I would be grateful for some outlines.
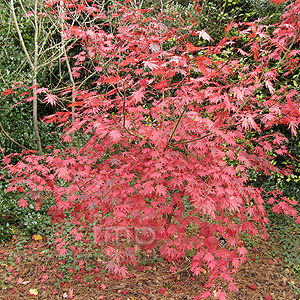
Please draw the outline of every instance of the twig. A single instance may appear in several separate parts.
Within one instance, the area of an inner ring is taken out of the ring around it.
[[[223,130],[227,130],[231,125],[235,118],[237,113],[242,110],[249,101],[251,97],[250,95],[243,103],[231,118],[230,120],[224,128],[220,128]],[[178,144],[185,144],[196,141],[203,139],[213,134],[213,132],[211,132],[201,137],[197,138],[191,140],[183,141],[176,142],[171,144],[172,146]],[[257,91],[259,87],[255,88],[257,89],[254,89],[253,93]]]
[[[280,60],[275,67],[276,70],[286,58],[287,56],[290,52],[300,33],[300,29],[299,29],[288,49],[285,53],[285,54]]]
[[[8,139],[15,144],[20,147],[26,150],[30,151],[31,150],[26,147],[22,145],[16,141],[11,137],[9,135],[4,129],[0,121],[0,128],[1,130]]]
[[[16,16],[14,6],[14,0],[11,0],[11,4],[10,9],[11,9],[14,22],[16,28],[20,41],[22,47],[28,61],[32,69],[34,69],[34,66],[31,60],[27,50],[21,33]]]
[[[62,51],[64,54],[66,59],[66,63],[70,80],[72,84],[72,94],[71,98],[72,106],[71,110],[72,114],[72,118],[71,123],[72,121],[72,126],[74,126],[75,118],[75,108],[74,104],[76,99],[75,94],[75,90],[76,88],[74,79],[69,59],[67,55],[67,50],[66,52],[65,44],[63,38],[63,32],[65,24],[65,21],[63,16],[64,14],[63,5],[63,1],[61,0],[60,3],[61,7],[60,12],[61,18],[60,16],[61,28],[61,35]],[[75,135],[74,134],[74,129],[71,134],[71,143],[73,147]]]

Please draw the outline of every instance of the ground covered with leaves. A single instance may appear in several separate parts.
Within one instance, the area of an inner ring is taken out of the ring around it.
[[[96,299],[128,300],[165,299],[192,299],[203,291],[208,277],[204,270],[201,276],[193,276],[188,270],[189,258],[179,264],[174,263],[170,264],[166,261],[156,256],[154,252],[150,254],[144,253],[144,265],[138,269],[132,269],[129,278],[122,279],[104,272],[102,259],[94,253],[90,253],[89,258],[80,259],[79,266],[72,268],[71,262],[62,261],[44,240],[29,241],[22,246],[19,239],[15,237],[11,242],[0,246],[0,299]],[[259,240],[254,246],[249,248],[248,260],[233,277],[239,288],[238,292],[229,294],[229,299],[235,300],[248,299],[285,300],[300,299],[296,292],[300,287],[300,281],[289,272],[289,268],[284,270],[278,260],[270,257],[271,249],[269,243]],[[174,273],[169,272],[173,269]],[[217,285],[213,288],[218,289]]]

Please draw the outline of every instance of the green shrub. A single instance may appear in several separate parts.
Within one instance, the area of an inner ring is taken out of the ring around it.
[[[0,181],[0,243],[6,242],[11,239],[17,229],[21,230],[24,234],[29,235],[41,233],[50,225],[50,218],[48,214],[48,210],[51,205],[53,205],[54,201],[53,199],[45,199],[39,211],[35,210],[35,202],[28,197],[27,201],[28,203],[28,207],[20,208],[18,204],[19,199],[24,197],[20,197],[17,192],[11,193],[13,192],[6,193],[6,184],[4,181]]]

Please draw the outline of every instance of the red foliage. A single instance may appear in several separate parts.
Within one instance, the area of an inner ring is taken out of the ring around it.
[[[42,156],[25,152],[22,161],[13,164],[6,158],[7,168],[14,177],[9,191],[20,187],[56,196],[57,205],[49,209],[54,221],[60,221],[71,208],[75,223],[85,218],[84,227],[93,222],[96,243],[107,243],[106,255],[111,259],[105,263],[107,270],[126,277],[129,273],[123,264],[136,263],[135,249],[159,247],[161,255],[170,261],[182,259],[188,251],[194,250],[190,269],[197,275],[204,267],[210,271],[209,289],[218,276],[230,283],[230,290],[236,290],[230,275],[245,261],[247,250],[240,246],[238,237],[241,232],[267,237],[265,226],[268,222],[265,211],[262,190],[248,185],[248,170],[265,173],[281,172],[286,174],[290,170],[280,170],[271,163],[270,151],[286,154],[285,137],[278,133],[271,134],[269,130],[273,125],[282,124],[289,126],[295,135],[300,118],[298,90],[276,84],[279,66],[288,75],[299,62],[299,53],[288,50],[291,44],[299,41],[299,21],[295,16],[299,14],[300,4],[293,4],[282,17],[282,22],[273,27],[256,23],[228,24],[226,37],[214,46],[209,46],[210,36],[204,31],[198,32],[199,48],[187,40],[198,35],[190,28],[168,28],[162,22],[163,17],[146,17],[149,9],[133,11],[128,5],[121,6],[115,17],[118,22],[115,33],[108,33],[99,25],[89,28],[85,25],[81,27],[70,26],[63,31],[66,39],[74,37],[81,42],[84,50],[76,56],[76,75],[90,61],[94,67],[94,91],[76,90],[74,123],[69,123],[70,112],[62,112],[46,118],[46,122],[59,122],[66,126],[65,142],[71,141],[70,134],[75,131],[85,136],[86,143],[81,147],[70,147],[63,150],[59,149]],[[68,12],[76,11],[102,20],[106,17],[96,5],[89,7],[64,0]],[[297,217],[297,212],[288,198],[281,198],[274,208],[277,213],[281,212]],[[58,241],[57,250],[61,256],[67,252],[64,242]],[[229,247],[221,248],[219,244],[220,234],[228,241]],[[55,96],[49,93],[45,101],[55,105]],[[59,3],[54,0],[47,0],[46,6],[55,8]],[[244,61],[228,58],[228,49]],[[225,291],[218,291],[216,298],[226,299]],[[72,231],[78,241],[83,237],[79,231]],[[250,41],[241,48],[240,39]],[[211,296],[207,290],[201,298]],[[259,90],[269,97],[260,97]],[[20,206],[26,206],[25,200],[20,201]]]
[[[277,5],[278,4],[280,4],[286,1],[287,0],[272,0],[271,3],[273,3]]]

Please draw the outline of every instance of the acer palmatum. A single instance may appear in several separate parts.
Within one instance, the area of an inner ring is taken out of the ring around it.
[[[90,28],[87,23],[74,26],[65,21],[64,39],[75,38],[81,43],[83,50],[77,55],[73,75],[77,78],[76,101],[71,104],[75,109],[71,126],[67,126],[71,116],[70,111],[60,112],[45,118],[45,122],[57,122],[65,125],[64,142],[68,145],[72,133],[77,131],[86,137],[87,142],[81,147],[56,148],[42,157],[25,151],[17,164],[11,164],[9,156],[3,161],[13,177],[9,191],[17,190],[18,186],[41,193],[50,193],[56,197],[56,205],[49,209],[54,221],[60,221],[70,209],[75,223],[88,227],[93,223],[96,243],[107,243],[107,269],[123,276],[129,276],[124,264],[137,263],[135,252],[139,247],[150,250],[156,247],[168,261],[181,260],[188,252],[193,254],[190,269],[197,276],[206,268],[211,276],[206,287],[210,288],[216,278],[222,278],[229,283],[229,290],[236,291],[231,275],[246,259],[247,250],[239,243],[239,235],[244,232],[254,235],[268,236],[265,227],[268,222],[264,207],[263,190],[249,185],[249,170],[268,175],[272,172],[290,173],[289,169],[280,170],[271,163],[272,154],[280,155],[287,154],[286,139],[281,133],[271,131],[272,125],[285,124],[296,135],[300,118],[298,90],[289,85],[284,87],[278,80],[283,72],[286,77],[299,65],[299,51],[292,47],[299,42],[299,1],[291,5],[278,24],[265,26],[262,21],[227,25],[225,38],[212,46],[205,30],[198,31],[195,27],[170,28],[165,25],[161,14],[156,19],[149,9],[132,9],[128,3],[120,4],[116,14],[103,13],[99,6],[70,5],[69,1],[47,1],[48,8],[54,12],[61,5],[65,5],[72,19],[78,10],[88,18],[98,18],[103,22]],[[296,202],[281,196],[279,192],[274,191],[271,200],[276,212],[290,215],[300,221],[295,208]],[[84,70],[94,82],[88,91],[81,88],[87,79],[79,76]],[[105,18],[115,27],[114,32],[108,32],[104,22]],[[49,93],[47,100],[54,104],[57,97]],[[228,245],[220,248],[220,235],[226,240]],[[217,291],[218,297],[226,298],[225,291]],[[66,248],[58,246],[60,255],[65,254]],[[78,231],[74,231],[77,240],[83,237]],[[27,206],[26,200],[20,199],[20,206]],[[208,289],[201,297],[212,295]],[[123,235],[125,242],[116,244]]]

